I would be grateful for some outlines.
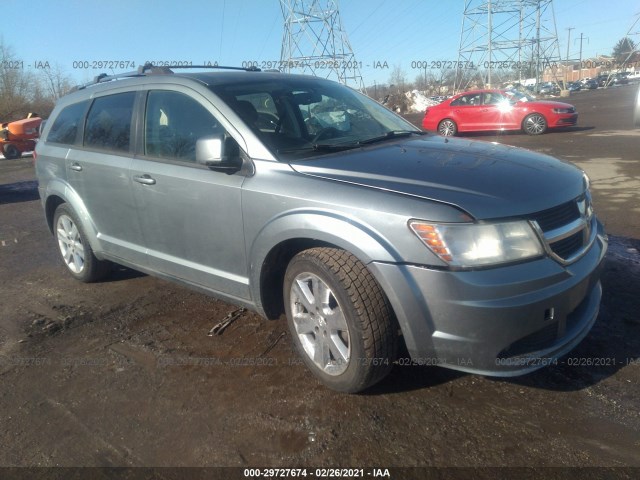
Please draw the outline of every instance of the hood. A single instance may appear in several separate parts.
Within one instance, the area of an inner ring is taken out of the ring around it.
[[[291,161],[291,166],[297,172],[330,180],[345,182],[451,204],[464,210],[477,219],[503,218],[533,213],[553,207],[579,196],[584,190],[583,172],[573,165],[548,156],[522,149],[488,142],[460,139],[450,139],[438,136],[427,136],[417,139],[404,139],[309,159]]]
[[[523,105],[543,105],[549,108],[576,108],[572,105],[567,103],[557,101],[547,100],[535,100],[533,101],[523,102]]]

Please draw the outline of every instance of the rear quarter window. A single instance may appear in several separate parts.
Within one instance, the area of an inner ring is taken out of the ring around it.
[[[75,143],[77,138],[78,132],[82,124],[84,116],[90,101],[84,101],[82,102],[70,105],[61,110],[54,122],[50,130],[46,141],[55,143],[71,145]]]

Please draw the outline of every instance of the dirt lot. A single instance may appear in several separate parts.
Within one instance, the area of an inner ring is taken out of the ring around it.
[[[455,466],[478,467],[640,467],[640,299],[640,189],[639,130],[631,130],[631,103],[634,87],[576,93],[570,100],[580,111],[579,128],[537,137],[515,134],[473,136],[479,139],[527,147],[573,161],[592,176],[596,210],[613,236],[603,284],[605,292],[599,320],[588,337],[569,355],[553,366],[527,376],[506,380],[457,373],[436,367],[396,366],[388,379],[363,395],[342,395],[323,388],[304,369],[293,350],[284,320],[269,322],[247,312],[219,336],[207,336],[212,326],[236,307],[127,269],[119,269],[104,283],[87,285],[76,282],[64,271],[38,201],[32,158],[0,162],[0,467],[99,466],[373,467],[390,468],[395,478],[424,478],[418,470],[393,471],[393,467]],[[633,477],[640,470],[589,471],[582,472]],[[22,471],[0,470],[0,476],[20,475]],[[28,471],[28,478],[36,478],[38,471]]]

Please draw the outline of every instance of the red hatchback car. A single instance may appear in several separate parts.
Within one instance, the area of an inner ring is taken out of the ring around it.
[[[535,135],[544,133],[548,128],[572,126],[576,124],[578,115],[574,106],[566,103],[551,101],[541,101],[519,91],[499,90],[475,90],[459,94],[435,106],[427,108],[422,124],[423,128],[427,130],[435,131],[444,136],[452,136],[460,132],[482,131],[523,130],[528,134]]]

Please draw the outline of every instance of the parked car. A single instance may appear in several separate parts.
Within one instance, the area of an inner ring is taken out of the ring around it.
[[[547,365],[576,346],[595,323],[601,296],[600,275],[607,246],[606,234],[593,211],[587,176],[575,166],[534,152],[489,143],[443,138],[425,133],[364,95],[330,80],[247,69],[182,74],[146,66],[128,75],[104,76],[59,100],[36,148],[36,172],[45,216],[68,274],[83,282],[97,281],[107,275],[112,262],[184,284],[255,311],[271,320],[286,314],[292,341],[309,370],[330,388],[346,392],[358,392],[381,380],[391,369],[402,344],[414,362],[497,376],[519,375]]]
[[[620,73],[616,73],[613,77],[613,84],[616,85],[624,85],[629,84],[629,73],[625,72],[618,72]]]
[[[435,106],[426,109],[422,124],[424,129],[437,132],[444,136],[453,136],[462,132],[509,130],[522,130],[531,135],[537,135],[545,132],[550,128],[571,126],[576,124],[578,115],[574,106],[563,102],[537,100],[526,94],[518,91],[498,90],[475,90],[459,94],[450,99]]]
[[[618,85],[625,85],[629,83],[629,78],[627,73],[606,74],[602,74],[597,77],[598,86],[603,87],[613,86]]]
[[[537,93],[541,95],[556,95],[560,94],[561,90],[560,86],[556,83],[552,82],[548,82],[543,84],[537,89]]]
[[[440,103],[447,99],[449,97],[441,95],[437,96],[430,96],[429,99],[436,102]]]
[[[586,79],[581,81],[582,87],[582,89],[588,90],[597,89],[598,87],[598,81],[594,79]]]
[[[579,82],[571,82],[567,84],[567,89],[571,92],[580,91],[582,88],[582,84]]]

